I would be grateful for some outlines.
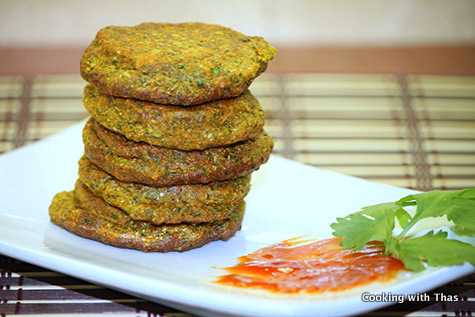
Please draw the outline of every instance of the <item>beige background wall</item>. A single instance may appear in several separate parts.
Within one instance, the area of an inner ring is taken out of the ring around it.
[[[144,21],[171,22],[198,21],[226,25],[247,34],[263,36],[274,44],[321,45],[402,45],[475,43],[475,0],[338,0],[245,0],[237,1],[215,0],[204,1],[180,0],[144,0],[140,1],[112,0],[60,0],[0,0],[0,47],[35,46],[85,46],[91,41],[98,29],[108,25],[133,25]]]

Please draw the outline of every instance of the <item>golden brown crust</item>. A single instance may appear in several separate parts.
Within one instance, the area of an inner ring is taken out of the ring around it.
[[[133,182],[156,186],[167,186],[183,184],[204,183],[227,180],[246,175],[256,170],[269,159],[273,146],[273,140],[263,131],[254,138],[228,146],[208,149],[201,151],[181,151],[154,146],[144,143],[139,143],[128,140],[124,137],[105,128],[91,118],[86,124],[83,131],[83,138],[85,146],[85,153],[89,159],[107,173],[124,182]]]
[[[52,222],[69,231],[80,236],[118,247],[136,249],[146,252],[157,252],[184,251],[199,247],[216,240],[227,240],[240,229],[244,211],[244,205],[243,201],[236,207],[226,220],[197,224],[174,224],[154,225],[148,222],[134,221],[120,210],[109,205],[100,198],[93,195],[84,184],[78,181],[75,191],[59,193],[54,197],[49,209],[50,218]]]
[[[83,104],[94,118],[107,128],[123,135],[130,140],[147,143],[163,147],[184,150],[198,150],[230,144],[253,137],[262,130],[264,123],[264,117],[263,112],[258,102],[248,90],[236,98],[216,101],[192,107],[185,107],[156,104],[149,102],[132,99],[119,98],[103,94],[95,87],[91,85],[86,85],[83,96]]]
[[[81,60],[81,74],[84,79],[97,87],[106,94],[123,97],[150,101],[163,104],[186,105],[195,105],[214,100],[236,97],[244,92],[258,75],[264,71],[276,50],[260,37],[251,37],[222,26],[199,23],[143,23],[132,27],[110,26],[100,30],[91,44],[86,50]]]
[[[163,187],[157,187],[133,183],[122,182],[102,171],[84,156],[79,161],[79,178],[89,189],[95,195],[104,199],[107,203],[124,211],[134,220],[148,221],[155,224],[188,222],[194,223],[215,221],[225,219],[235,207],[247,194],[250,188],[250,175],[226,181],[203,184],[182,185]]]

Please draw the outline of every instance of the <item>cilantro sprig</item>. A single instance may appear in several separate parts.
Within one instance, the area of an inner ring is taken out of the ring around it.
[[[468,262],[475,266],[475,246],[458,240],[447,238],[447,233],[436,228],[421,236],[411,236],[410,231],[416,223],[425,218],[446,216],[453,224],[452,231],[458,235],[475,236],[475,187],[463,190],[453,191],[432,191],[424,193],[409,195],[395,202],[379,204],[362,208],[362,210],[342,218],[338,218],[336,223],[331,224],[334,236],[343,238],[339,245],[355,251],[360,250],[370,241],[375,240],[383,242],[385,246],[385,253],[401,260],[407,269],[415,271],[421,271],[425,269],[424,263],[430,266],[449,266],[462,264]],[[398,235],[394,233],[397,220],[402,230]],[[406,210],[416,207],[414,215],[413,216]]]

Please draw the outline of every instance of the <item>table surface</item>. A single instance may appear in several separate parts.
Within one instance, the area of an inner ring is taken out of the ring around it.
[[[266,118],[266,129],[276,141],[274,154],[322,168],[382,183],[425,191],[436,189],[457,189],[475,187],[475,76],[421,75],[381,73],[375,74],[265,73],[252,84],[251,90],[263,106]],[[56,314],[60,316],[89,316],[108,313],[124,316],[188,316],[188,314],[35,266],[0,255],[0,316],[17,315]],[[82,90],[85,84],[79,75],[0,75],[0,154],[34,142],[64,129],[88,115],[81,102]],[[458,294],[462,300],[458,302],[436,301],[432,295],[430,302],[396,304],[366,316],[470,316],[475,309],[475,279],[470,275],[427,293]]]

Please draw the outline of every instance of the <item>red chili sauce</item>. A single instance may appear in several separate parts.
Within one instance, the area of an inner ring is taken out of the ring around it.
[[[398,272],[405,269],[403,263],[394,257],[384,255],[384,244],[379,242],[370,242],[361,250],[354,252],[339,246],[340,238],[335,238],[317,241],[298,238],[293,238],[258,250],[246,256],[238,257],[239,263],[233,267],[224,268],[229,274],[220,276],[216,283],[231,286],[266,290],[279,293],[321,293],[327,291],[340,291],[374,282],[384,282],[395,278]],[[314,242],[303,244],[310,241]]]

